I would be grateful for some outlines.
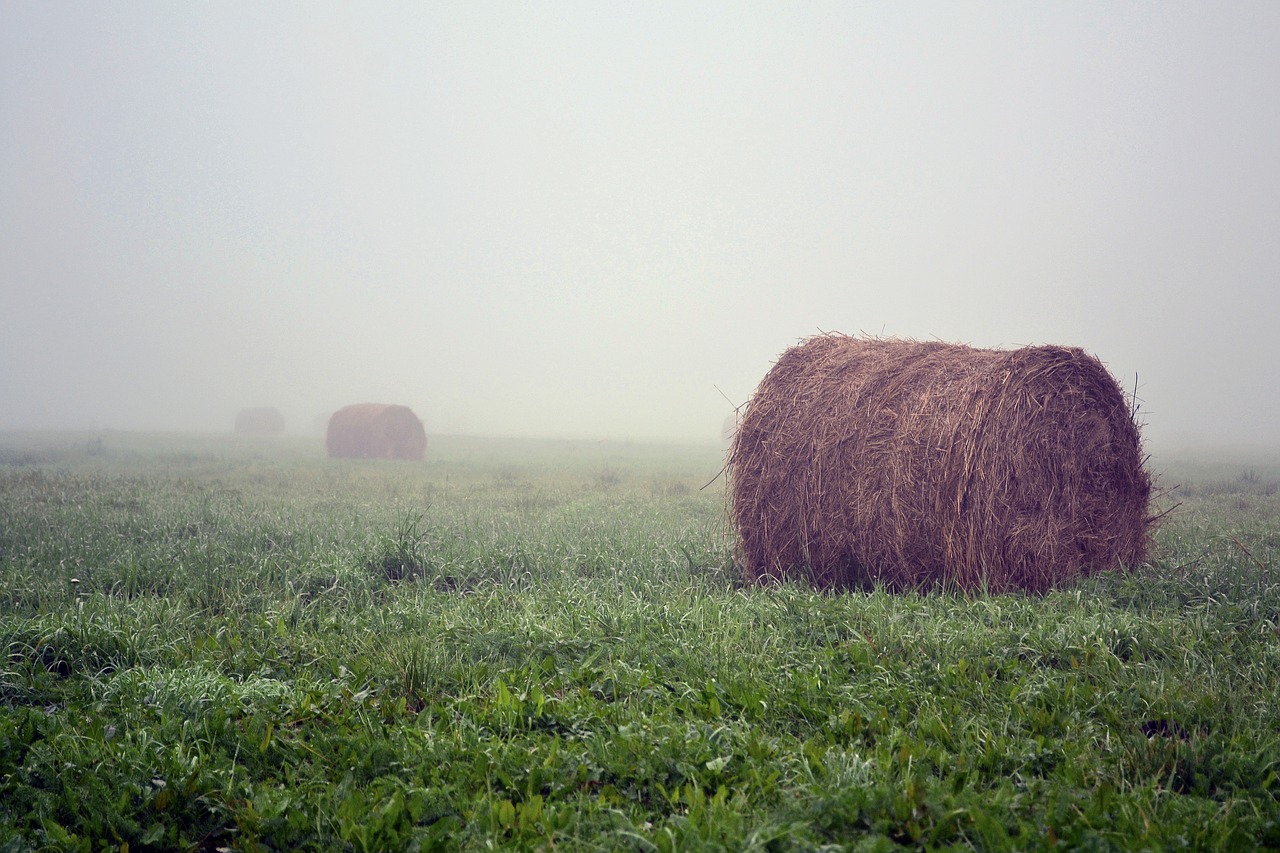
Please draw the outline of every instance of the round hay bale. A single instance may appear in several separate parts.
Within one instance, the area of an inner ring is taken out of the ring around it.
[[[330,417],[326,437],[326,447],[330,458],[371,458],[413,460],[423,460],[427,442],[422,423],[409,408],[399,405],[377,404],[356,404],[341,408]]]
[[[236,416],[234,430],[236,434],[255,435],[278,435],[284,432],[285,424],[283,416],[278,409],[271,407],[253,407],[241,410]]]
[[[1145,558],[1152,522],[1147,513],[1152,484],[1143,464],[1139,431],[1121,388],[1098,360],[1079,349],[1051,346],[996,351],[935,342],[860,338],[832,334],[809,339],[781,355],[750,400],[729,453],[730,512],[739,534],[738,555],[748,581],[803,577],[823,587],[863,587],[877,583],[901,590],[943,585],[967,589],[1043,591],[1097,571],[1133,566]]]

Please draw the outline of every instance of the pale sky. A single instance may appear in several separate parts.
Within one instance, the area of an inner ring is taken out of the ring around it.
[[[1053,343],[1086,348],[1141,398],[1150,442],[1280,443],[1280,98],[1280,2],[1064,2],[246,3],[83,3],[0,0],[0,428],[229,430],[240,408],[274,404],[297,433],[347,402],[409,404],[432,432],[605,438],[715,440],[732,402],[744,402],[782,350],[819,331],[880,334],[996,346]]]

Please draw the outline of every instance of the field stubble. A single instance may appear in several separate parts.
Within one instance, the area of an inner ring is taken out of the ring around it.
[[[719,449],[434,438],[425,464],[325,460],[318,441],[115,435],[103,441],[8,436],[0,444],[0,741],[0,849],[133,849],[628,849],[1159,848],[1242,849],[1280,845],[1280,579],[1280,502],[1263,469],[1233,487],[1188,489],[1158,534],[1152,564],[1041,596],[820,594],[798,584],[743,588],[726,538],[722,483],[701,489],[723,464]]]

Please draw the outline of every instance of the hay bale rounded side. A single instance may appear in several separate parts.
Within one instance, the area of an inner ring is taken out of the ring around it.
[[[377,404],[356,404],[341,408],[330,417],[326,435],[326,448],[330,458],[370,458],[412,460],[420,460],[424,457],[427,441],[422,423],[409,408],[399,405]]]
[[[1094,572],[1133,566],[1145,558],[1150,536],[1150,477],[1144,468],[1140,436],[1123,390],[1100,362],[1079,349],[1053,346],[991,351],[944,343],[824,335],[807,340],[782,355],[751,398],[729,452],[729,509],[739,535],[738,556],[749,581],[802,576],[823,587],[859,587],[881,582],[893,589],[918,589],[942,583],[966,589],[1043,591]]]
[[[284,432],[285,424],[284,418],[278,409],[271,407],[252,407],[244,409],[236,414],[234,429],[235,433],[247,435],[278,435]]]

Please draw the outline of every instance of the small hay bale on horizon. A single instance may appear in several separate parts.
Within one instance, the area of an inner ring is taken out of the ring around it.
[[[1124,569],[1142,563],[1149,548],[1151,479],[1144,466],[1139,430],[1123,390],[1097,359],[1076,348],[1046,346],[996,351],[953,344],[831,335],[815,336],[786,351],[764,378],[746,408],[728,455],[729,511],[738,533],[737,557],[749,582],[803,578],[823,588],[863,588],[878,583],[900,591],[940,585],[969,590],[1042,592],[1099,571]]]
[[[326,448],[330,458],[368,458],[410,460],[423,460],[427,442],[422,422],[407,406],[387,404],[355,404],[342,407],[330,417],[326,433]]]
[[[721,441],[732,442],[736,434],[739,427],[741,416],[741,412],[736,410],[726,415],[722,423],[720,434]]]
[[[283,433],[285,428],[284,418],[280,411],[273,407],[265,406],[246,408],[237,413],[234,425],[234,433],[246,435],[278,435]]]

